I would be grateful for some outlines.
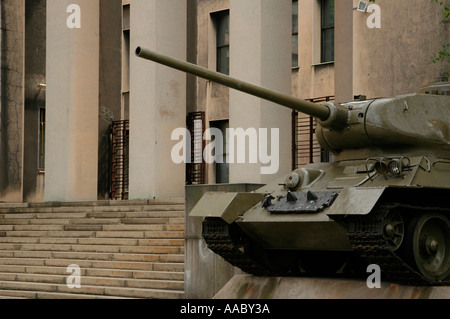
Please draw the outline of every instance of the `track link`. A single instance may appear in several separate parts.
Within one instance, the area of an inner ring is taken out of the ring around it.
[[[438,208],[428,207],[413,207],[396,203],[379,205],[367,216],[350,216],[344,219],[347,226],[347,232],[353,251],[369,264],[375,264],[380,266],[383,277],[395,283],[417,286],[444,285],[450,285],[450,281],[433,282],[429,280],[416,270],[405,262],[404,257],[397,251],[392,251],[389,247],[383,231],[384,220],[391,210],[401,208],[418,211],[443,210]],[[223,258],[232,265],[237,267],[247,273],[257,276],[289,276],[289,273],[277,272],[267,269],[249,254],[248,243],[234,224],[230,225],[219,218],[206,218],[203,222],[203,228],[202,235],[206,242],[209,249]]]
[[[383,276],[391,281],[402,284],[418,286],[443,285],[450,285],[450,281],[432,282],[405,262],[403,258],[396,252],[390,250],[384,235],[383,225],[384,220],[388,214],[392,209],[405,208],[412,209],[412,207],[408,207],[397,204],[391,205],[383,205],[379,206],[367,216],[356,216],[348,217],[346,221],[348,228],[347,234],[352,245],[353,250],[357,253],[370,264],[375,264],[380,266]],[[415,210],[426,210],[426,208],[418,207],[414,207]]]
[[[245,241],[237,235],[233,234],[232,227],[222,220],[217,218],[206,218],[203,223],[203,228],[202,235],[206,242],[209,249],[223,258],[232,265],[239,268],[245,272],[257,276],[271,276],[270,272],[265,268],[253,260],[248,254],[245,248]]]

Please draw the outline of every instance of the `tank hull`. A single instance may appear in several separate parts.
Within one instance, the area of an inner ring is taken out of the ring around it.
[[[450,195],[448,184],[450,165],[446,159],[420,156],[407,157],[393,157],[343,161],[327,164],[312,164],[295,171],[289,175],[273,182],[252,193],[236,193],[231,200],[217,200],[218,194],[206,194],[190,214],[205,217],[203,235],[209,247],[234,265],[251,274],[258,275],[297,276],[303,272],[328,274],[337,272],[364,273],[368,264],[385,264],[383,271],[388,278],[401,283],[421,285],[450,285],[450,254],[447,249],[450,242],[450,209],[445,202]],[[428,270],[421,272],[421,265],[428,262],[422,257],[424,250],[441,262],[436,270],[427,264]],[[396,176],[382,171],[393,162],[397,163],[399,158],[405,163],[402,173]],[[436,243],[422,244],[420,238],[436,233]],[[447,252],[429,252],[437,245],[446,246]],[[296,183],[290,184],[294,175]],[[230,197],[230,192],[221,195]],[[425,231],[420,232],[420,224]],[[203,211],[197,207],[208,208]]]

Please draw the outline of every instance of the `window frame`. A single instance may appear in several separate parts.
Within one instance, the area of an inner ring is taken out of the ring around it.
[[[335,50],[334,52],[335,44],[335,37],[334,33],[335,27],[335,0],[320,0],[320,59],[320,63],[333,63],[335,58]],[[331,41],[328,45],[325,38],[327,33],[332,35]],[[330,22],[330,14],[333,18],[333,23],[331,24],[326,23],[327,21]]]
[[[293,0],[292,3],[292,57],[292,69],[299,69],[299,47],[298,49],[299,43],[299,33],[298,29],[299,25],[298,23],[299,15],[299,1],[297,0]],[[295,53],[297,53],[296,58],[293,57],[295,57]]]
[[[216,71],[224,74],[229,75],[230,73],[230,61],[229,57],[230,51],[230,10],[225,10],[211,13],[211,18],[213,22],[215,31],[215,37]],[[221,58],[224,51],[227,52],[228,57],[226,65],[221,64],[222,60]],[[228,38],[227,36],[227,32],[224,32],[224,36],[221,35],[223,19],[227,19],[226,24],[225,30],[228,30]],[[223,43],[222,43],[221,39],[224,39]]]

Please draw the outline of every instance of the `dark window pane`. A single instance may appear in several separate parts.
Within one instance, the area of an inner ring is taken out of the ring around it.
[[[297,34],[298,32],[298,1],[293,1],[293,12],[292,16],[293,34]]]
[[[229,11],[222,12],[216,13],[212,16],[215,24],[217,33],[216,36],[217,41],[216,45],[217,49],[217,71],[225,74],[229,74],[229,47],[230,43],[229,20]]]
[[[227,14],[223,14],[218,17],[217,33],[217,44],[219,47],[229,45],[229,15]]]
[[[225,74],[229,74],[229,47],[221,47],[223,48],[218,48],[217,53],[217,71]]]
[[[292,67],[298,67],[299,63],[298,58],[298,1],[294,0],[292,4]]]
[[[321,23],[322,27],[321,38],[321,62],[329,62],[334,61],[334,22],[335,0],[321,0]]]
[[[324,29],[322,33],[322,62],[327,62],[334,61],[334,29]]]
[[[292,38],[292,67],[298,67],[299,63],[298,58],[298,35],[293,35]]]
[[[334,27],[334,0],[322,0],[322,28],[327,28]]]

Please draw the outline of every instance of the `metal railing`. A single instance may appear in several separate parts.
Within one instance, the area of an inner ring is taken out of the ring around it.
[[[317,119],[311,116],[300,113],[296,111],[292,111],[292,169],[294,170],[306,164],[318,162],[330,162],[330,153],[322,148],[318,142],[315,135],[317,124]],[[334,96],[328,96],[311,99],[308,99],[308,101],[319,104],[322,104],[327,102],[334,101]]]

